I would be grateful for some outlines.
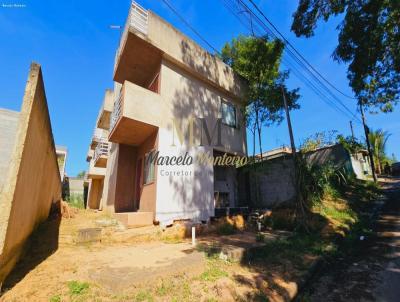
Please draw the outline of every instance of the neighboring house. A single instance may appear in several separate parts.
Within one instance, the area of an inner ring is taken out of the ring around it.
[[[318,164],[324,164],[329,162],[333,164],[337,167],[342,167],[346,169],[349,173],[354,173],[356,178],[366,180],[372,178],[372,171],[367,150],[361,150],[354,154],[352,154],[347,150],[340,144],[336,144],[334,145],[325,147],[306,153],[306,158],[309,163]]]
[[[101,201],[107,197],[107,189],[104,184],[106,172],[107,161],[109,154],[110,145],[108,141],[111,114],[114,102],[114,95],[112,90],[106,90],[102,106],[99,111],[99,114],[96,123],[87,155],[87,161],[89,162],[89,166],[85,180],[86,178],[88,183],[87,185],[88,189],[87,194],[86,207],[90,209],[101,209]]]
[[[247,205],[252,208],[265,208],[272,207],[293,201],[295,194],[295,189],[293,184],[294,174],[294,169],[292,157],[291,148],[284,147],[263,153],[263,161],[257,164],[257,169],[247,166],[240,168],[238,173],[239,193],[239,204],[243,206]],[[350,173],[353,173],[359,179],[367,179],[371,177],[371,170],[367,151],[363,150],[351,155],[341,144],[336,144],[305,153],[305,158],[309,164],[314,164],[321,165],[330,163],[339,168],[343,168]]]
[[[245,156],[247,152],[246,141],[246,128],[241,125],[245,82],[217,57],[210,54],[158,16],[133,2],[115,59],[114,74],[113,110],[109,126],[108,143],[105,140],[103,165],[98,164],[100,159],[93,155],[90,166],[99,169],[106,166],[105,177],[100,179],[98,194],[93,199],[89,190],[88,207],[93,208],[102,208],[113,213],[128,226],[137,226],[156,222],[166,225],[178,219],[191,219],[195,221],[205,221],[214,215],[215,206],[220,204],[235,206],[238,202],[236,179],[236,169],[232,167],[215,167],[211,164],[203,164],[195,159],[203,154],[218,156],[224,154]],[[150,161],[157,152],[160,157],[179,158],[194,158],[193,163],[164,165]],[[107,107],[107,97],[98,117],[110,115],[103,112]],[[217,123],[219,117],[222,121],[219,129]],[[216,133],[220,128],[220,138]],[[192,137],[194,145],[190,145]]]
[[[68,177],[69,183],[69,191],[70,195],[84,195],[84,182],[85,182],[84,178],[78,177]]]
[[[58,204],[61,198],[61,182],[44,87],[40,65],[32,62],[26,86],[20,113],[0,109],[0,287],[5,278],[23,253],[26,241],[38,224],[42,222],[48,218],[52,204]]]
[[[61,181],[64,181],[65,173],[66,175],[65,171],[66,163],[68,151],[67,152],[67,147],[58,145],[56,145],[56,149],[57,159],[58,164],[61,178]]]
[[[63,199],[70,200],[71,197],[76,197],[80,198],[81,197],[83,201],[84,200],[85,194],[85,189],[88,185],[85,179],[80,177],[71,177],[65,176],[63,183]]]

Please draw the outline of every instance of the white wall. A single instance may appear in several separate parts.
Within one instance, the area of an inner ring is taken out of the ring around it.
[[[238,100],[233,100],[214,88],[184,72],[179,68],[164,60],[161,67],[161,96],[166,106],[163,123],[163,127],[159,128],[159,147],[160,155],[184,155],[186,151],[195,158],[199,152],[208,152],[213,155],[213,146],[198,147],[200,136],[200,131],[196,126],[194,130],[195,146],[190,147],[185,143],[182,147],[176,137],[175,139],[176,146],[172,146],[173,131],[172,118],[177,118],[187,125],[189,117],[200,117],[205,118],[211,131],[216,120],[219,116],[221,97],[236,103],[238,116],[240,112],[240,104]],[[171,223],[175,219],[182,219],[205,220],[214,215],[214,177],[212,165],[203,165],[195,164],[187,167],[177,166],[158,166],[157,177],[156,219],[163,224]],[[222,125],[222,143],[224,147],[218,149],[231,153],[246,154],[246,140],[244,127],[236,129]],[[168,177],[166,171],[171,172],[183,171],[187,176],[177,175]]]

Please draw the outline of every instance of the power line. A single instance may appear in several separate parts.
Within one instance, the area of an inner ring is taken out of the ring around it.
[[[313,67],[304,57],[290,42],[266,16],[254,2],[253,0],[249,0],[250,2],[255,8],[264,18],[280,36],[285,42],[288,45],[297,53],[310,68],[324,80],[324,82],[325,82],[339,93],[344,96],[351,99],[357,99],[344,93],[340,90],[323,76],[320,72]]]
[[[209,43],[193,26],[180,14],[168,0],[160,0],[182,21],[191,31],[192,31],[211,49],[217,54],[220,54],[220,52]]]
[[[354,117],[354,119],[361,123],[361,120],[356,116],[354,114],[341,100],[334,95],[331,91],[309,68],[304,62],[304,61],[310,65],[305,59],[304,57],[300,55],[300,59],[291,49],[294,47],[290,44],[286,44],[284,45],[289,45],[291,48],[287,47],[285,49],[288,54],[312,76],[331,97],[343,107],[346,111],[350,113],[350,115]],[[252,14],[263,28],[274,37],[277,39],[279,39],[277,35],[254,13],[242,0],[236,0],[243,6],[252,13]],[[283,36],[282,37],[287,41]],[[266,19],[265,15],[264,16]],[[293,50],[296,51],[298,50]]]
[[[277,35],[273,31],[241,0],[236,0],[231,1],[227,0],[223,0],[225,5],[239,20],[243,25],[243,18],[247,18],[246,19],[251,25],[251,30],[254,34],[254,29],[255,25],[252,21],[252,17],[254,17],[259,26],[270,36],[279,39]],[[327,86],[315,75],[303,61],[300,56],[300,58],[289,48],[285,46],[285,52],[296,61],[297,64],[309,73],[320,86],[337,102],[350,114],[351,118],[360,123],[361,121],[341,100],[337,98]],[[244,12],[247,12],[246,16],[242,16]],[[244,26],[248,28],[247,24]]]

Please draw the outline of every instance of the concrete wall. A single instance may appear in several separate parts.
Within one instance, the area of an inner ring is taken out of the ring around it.
[[[83,196],[84,186],[84,179],[82,178],[77,178],[69,177],[69,190],[70,194],[82,194]]]
[[[273,159],[265,160],[262,164],[258,164],[256,171],[250,167],[244,167],[239,170],[238,180],[239,186],[239,205],[243,206],[246,205],[257,208],[274,207],[287,202],[291,202],[295,196],[295,190],[293,181],[294,177],[293,162],[290,155],[285,155]],[[358,179],[367,179],[363,173],[364,167],[359,160],[353,156],[341,145],[335,145],[319,149],[305,154],[305,158],[308,163],[314,165],[322,165],[330,163],[339,169],[343,168],[349,173],[354,173]],[[257,190],[257,183],[260,188]]]
[[[4,183],[6,179],[8,169],[12,153],[14,146],[19,117],[19,112],[12,111],[10,110],[0,109],[0,193]]]
[[[241,206],[249,206],[253,208],[271,208],[292,201],[295,196],[295,191],[293,183],[293,162],[289,156],[287,157],[282,157],[266,161],[264,161],[262,165],[258,165],[256,170],[248,166],[239,169],[238,174],[239,204]],[[258,184],[259,190],[256,189]]]
[[[10,271],[22,253],[25,242],[36,226],[47,218],[50,210],[51,204],[61,199],[61,183],[48,109],[40,66],[32,63],[26,86],[17,131],[15,143],[11,158],[6,184],[0,196],[0,284]]]
[[[369,162],[369,158],[367,154],[362,153],[358,153],[358,154],[351,155],[351,160],[352,168],[355,174],[358,179],[367,180],[369,176],[370,178],[372,175],[372,170]]]

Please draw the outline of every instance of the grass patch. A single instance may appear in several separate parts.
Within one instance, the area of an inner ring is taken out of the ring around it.
[[[135,297],[135,300],[133,301],[140,302],[150,302],[154,301],[153,295],[152,295],[150,291],[146,290],[145,290],[138,292]]]
[[[224,270],[218,265],[218,260],[214,260],[216,261],[209,261],[207,270],[200,275],[199,279],[203,281],[208,281],[213,282],[219,279],[224,277],[228,277],[228,273]]]
[[[172,283],[170,282],[166,282],[163,280],[162,280],[160,285],[158,286],[156,290],[156,294],[159,296],[165,296],[173,292],[174,287]]]
[[[63,301],[61,299],[61,295],[52,295],[54,296],[50,297],[49,302],[59,302]]]
[[[89,283],[85,282],[73,281],[69,281],[67,285],[68,285],[70,295],[72,296],[76,296],[86,294],[89,289]]]
[[[74,193],[69,196],[66,197],[66,200],[71,207],[74,207],[80,209],[84,209],[84,201],[83,194]]]
[[[295,233],[294,235],[284,239],[278,239],[267,243],[264,246],[252,249],[246,256],[246,261],[269,262],[278,263],[283,259],[289,260],[301,264],[304,254],[320,255],[335,250],[335,247],[327,240],[316,234]]]

